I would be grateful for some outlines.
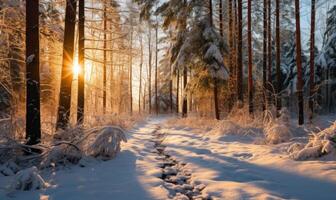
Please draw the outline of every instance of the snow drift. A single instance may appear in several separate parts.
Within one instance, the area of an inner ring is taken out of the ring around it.
[[[289,152],[291,157],[295,160],[306,160],[310,159],[319,158],[327,155],[335,159],[336,155],[336,122],[328,128],[318,133],[312,134],[307,144],[306,145],[298,143],[295,143],[289,147],[288,152]]]
[[[23,191],[32,190],[38,190],[47,187],[47,184],[43,179],[38,172],[38,170],[34,165],[33,167],[23,170],[20,171],[16,174],[14,179],[10,187],[13,190],[25,190]]]

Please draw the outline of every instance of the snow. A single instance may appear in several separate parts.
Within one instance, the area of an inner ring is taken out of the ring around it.
[[[302,144],[298,147],[297,143],[296,145],[295,143],[296,147],[297,148],[291,147],[291,156],[296,160],[304,160],[317,158],[329,156],[335,158],[336,156],[336,123],[335,123],[330,126],[330,127],[323,130],[318,133],[312,135],[307,144],[303,146]]]
[[[104,199],[135,199],[139,200],[162,199],[189,199],[188,195],[198,195],[198,199],[218,199],[222,200],[249,199],[332,199],[336,186],[336,161],[328,160],[295,161],[288,154],[287,150],[295,142],[291,141],[272,145],[258,143],[264,136],[261,128],[254,122],[245,125],[237,120],[233,122],[228,120],[218,122],[199,119],[199,128],[193,119],[177,120],[163,116],[149,119],[137,125],[131,130],[126,133],[128,143],[122,143],[120,152],[113,160],[101,161],[94,159],[85,161],[84,165],[74,166],[60,170],[47,169],[38,172],[45,182],[49,184],[46,188],[36,191],[9,191],[10,184],[14,178],[13,176],[6,177],[0,175],[0,199],[22,199],[27,200],[44,199],[81,200]],[[302,148],[298,142],[297,146],[290,151]],[[175,121],[183,121],[185,125],[172,122]]]
[[[11,184],[10,187],[11,190],[25,190],[23,191],[32,190],[38,190],[42,188],[44,188],[48,185],[43,179],[40,175],[37,168],[35,166],[30,168],[19,171],[15,176],[14,179]]]

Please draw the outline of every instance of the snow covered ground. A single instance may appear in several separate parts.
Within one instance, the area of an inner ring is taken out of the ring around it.
[[[289,143],[274,145],[264,145],[257,141],[256,136],[236,134],[224,135],[202,129],[195,129],[166,123],[167,117],[150,118],[149,120],[138,125],[128,133],[128,143],[122,145],[121,153],[113,160],[104,162],[93,161],[88,163],[86,167],[72,167],[50,173],[46,171],[42,173],[42,177],[51,185],[46,189],[38,191],[20,192],[9,191],[8,186],[13,177],[5,177],[0,175],[0,200],[14,199],[31,200],[69,200],[116,199],[120,200],[181,199],[188,199],[187,196],[197,199],[226,199],[230,200],[241,199],[310,199],[315,200],[334,199],[336,184],[336,161],[294,161],[288,157],[287,150]]]

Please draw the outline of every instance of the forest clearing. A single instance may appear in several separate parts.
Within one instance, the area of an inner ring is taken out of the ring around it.
[[[140,200],[231,200],[268,199],[333,200],[336,187],[336,13],[336,1],[324,0],[55,0],[0,0],[0,200],[93,200],[97,199]]]

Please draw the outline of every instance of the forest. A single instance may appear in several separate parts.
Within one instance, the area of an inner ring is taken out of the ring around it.
[[[223,200],[274,199],[331,200],[335,198],[336,178],[336,49],[336,0],[0,0],[0,200],[91,200],[95,199],[142,200]]]

